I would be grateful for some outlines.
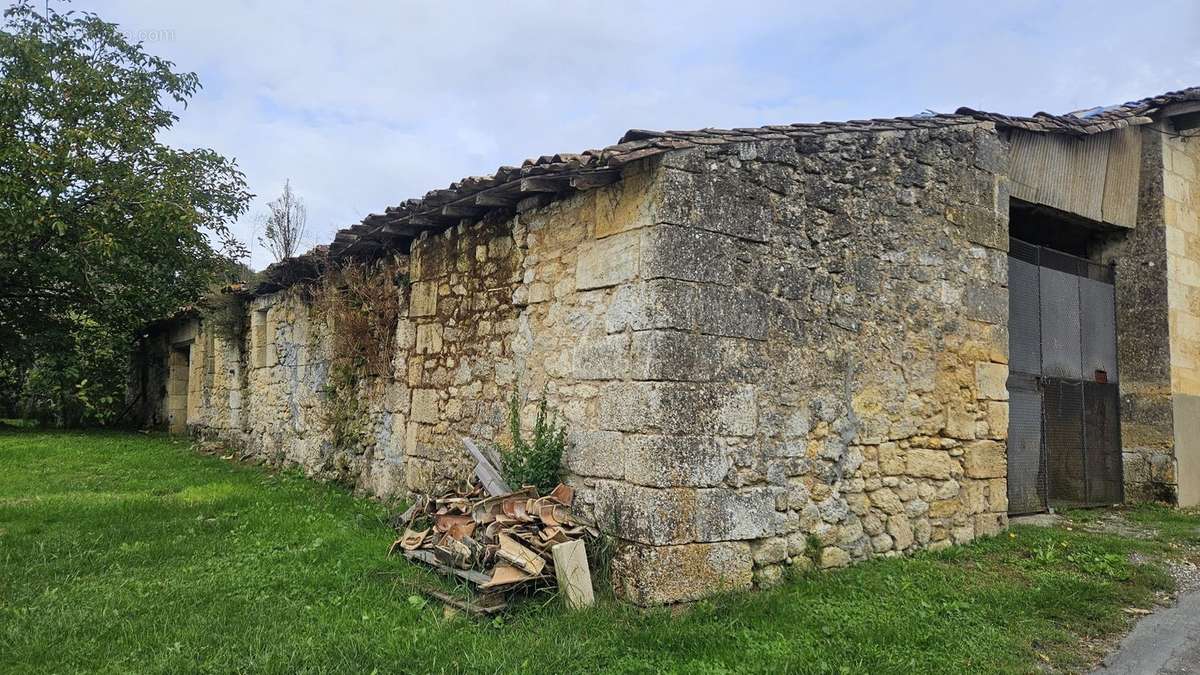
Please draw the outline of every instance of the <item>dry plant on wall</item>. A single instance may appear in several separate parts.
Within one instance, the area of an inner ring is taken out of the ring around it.
[[[366,408],[358,389],[363,378],[385,376],[390,373],[402,290],[406,283],[395,264],[387,261],[351,262],[326,274],[318,288],[314,289],[314,307],[328,326],[331,336],[331,358],[329,376],[325,389],[326,401],[326,422],[332,434],[335,446],[344,450],[361,446],[367,432]]]

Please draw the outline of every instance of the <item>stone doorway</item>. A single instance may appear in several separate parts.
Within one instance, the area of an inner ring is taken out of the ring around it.
[[[184,434],[187,430],[187,421],[191,343],[179,345],[172,345],[168,359],[167,402],[167,411],[168,431],[173,434]]]

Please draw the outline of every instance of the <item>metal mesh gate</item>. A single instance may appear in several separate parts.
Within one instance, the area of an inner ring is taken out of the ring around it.
[[[1123,495],[1116,352],[1115,303],[1113,268],[1012,239],[1009,262],[1010,318],[1010,408],[1008,493],[1011,514],[1044,511],[1050,506],[1084,506],[1120,502]]]

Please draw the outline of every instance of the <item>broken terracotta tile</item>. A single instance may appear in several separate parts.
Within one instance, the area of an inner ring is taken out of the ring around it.
[[[568,485],[560,483],[549,495],[565,506],[571,506],[574,498],[574,489]]]
[[[513,565],[534,576],[539,575],[545,566],[545,560],[510,536],[502,533],[499,537],[500,547],[499,556]]]

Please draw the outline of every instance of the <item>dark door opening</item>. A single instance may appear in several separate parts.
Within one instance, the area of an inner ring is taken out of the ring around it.
[[[1114,269],[1070,254],[1012,239],[1009,258],[1010,422],[1008,450],[1009,511],[1013,514],[1040,512],[1052,508],[1104,505],[1121,502],[1123,495],[1119,410],[1119,377],[1116,354]]]

